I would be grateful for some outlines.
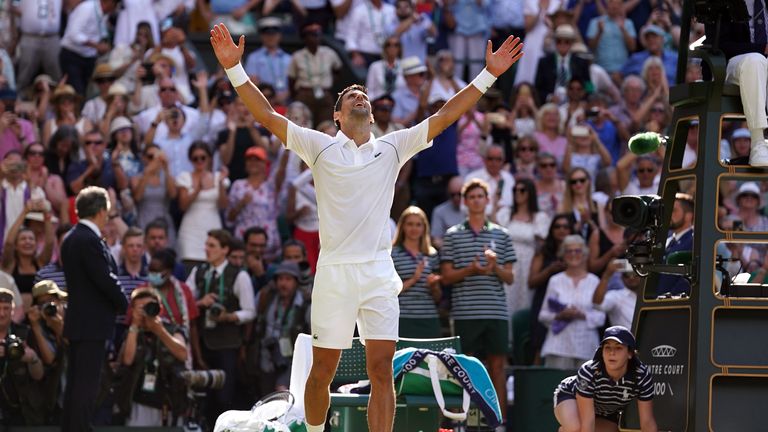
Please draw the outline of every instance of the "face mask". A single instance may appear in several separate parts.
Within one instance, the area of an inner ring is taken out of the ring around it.
[[[154,287],[158,288],[165,284],[167,277],[161,273],[157,272],[150,272],[148,275],[148,282]]]

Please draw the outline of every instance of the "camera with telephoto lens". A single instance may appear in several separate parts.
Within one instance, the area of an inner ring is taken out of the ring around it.
[[[56,316],[58,312],[58,307],[56,303],[54,302],[48,302],[42,306],[42,311],[45,316],[52,317]]]
[[[201,390],[209,389],[214,390],[222,389],[226,379],[226,374],[225,370],[215,369],[209,370],[186,370],[179,373],[181,377],[190,388]]]
[[[152,302],[146,303],[143,307],[144,313],[149,317],[153,318],[159,315],[160,311],[160,304],[156,301],[150,301]]]
[[[212,317],[214,318],[218,318],[222,313],[226,311],[226,309],[222,304],[218,303],[213,303],[209,308],[209,312]]]
[[[3,343],[5,350],[5,355],[8,360],[13,361],[20,360],[24,356],[25,350],[23,340],[19,337],[10,333],[6,338]]]

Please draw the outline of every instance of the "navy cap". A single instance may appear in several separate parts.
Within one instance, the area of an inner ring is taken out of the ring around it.
[[[635,338],[631,332],[625,327],[621,326],[612,326],[605,330],[601,345],[609,340],[613,340],[619,343],[628,347],[631,351],[635,349],[636,343]]]

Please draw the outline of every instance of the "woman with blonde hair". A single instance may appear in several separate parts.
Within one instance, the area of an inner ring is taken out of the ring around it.
[[[547,103],[540,108],[536,116],[536,130],[534,133],[534,139],[538,142],[540,151],[549,153],[555,156],[559,164],[562,162],[567,146],[567,141],[565,136],[561,132],[560,127],[561,123],[560,112],[558,106],[551,103]]]
[[[399,336],[415,338],[435,338],[441,336],[441,329],[436,304],[441,300],[442,294],[440,283],[441,277],[436,273],[439,268],[438,254],[431,244],[429,222],[423,210],[415,206],[410,206],[403,211],[398,220],[391,254],[396,271],[403,281],[403,286],[399,296],[400,311],[399,328]]]
[[[593,229],[597,226],[598,220],[598,206],[592,197],[592,190],[591,177],[587,170],[581,167],[571,169],[567,176],[567,185],[557,213],[569,213],[573,214],[576,221],[576,232],[586,239],[588,239]]]

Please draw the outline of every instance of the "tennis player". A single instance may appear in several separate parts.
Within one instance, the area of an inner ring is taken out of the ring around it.
[[[312,298],[311,323],[313,342],[313,363],[305,388],[305,409],[308,432],[323,431],[329,403],[329,386],[335,374],[342,349],[351,347],[355,323],[365,344],[368,377],[372,380],[368,416],[369,430],[373,432],[392,432],[395,409],[392,363],[398,332],[398,296],[402,283],[390,257],[391,239],[388,222],[396,178],[401,167],[415,154],[431,146],[432,140],[473,106],[503,72],[509,69],[523,54],[519,38],[511,36],[493,53],[489,40],[486,49],[486,68],[467,86],[453,97],[436,113],[416,126],[374,138],[370,131],[374,121],[370,101],[363,86],[353,85],[340,92],[334,108],[333,117],[340,130],[335,137],[297,126],[275,111],[255,85],[250,81],[240,62],[244,51],[245,39],[242,35],[236,46],[225,24],[218,24],[211,31],[211,42],[218,60],[241,98],[255,118],[309,166],[313,173],[317,195],[321,248]]]

